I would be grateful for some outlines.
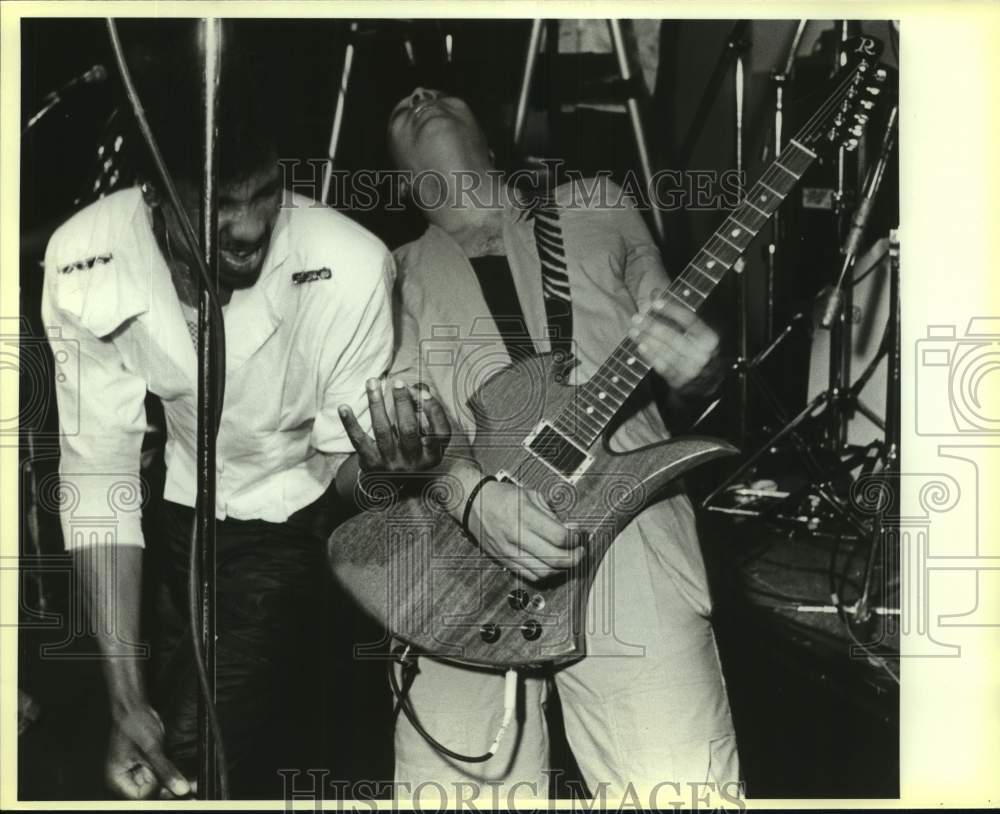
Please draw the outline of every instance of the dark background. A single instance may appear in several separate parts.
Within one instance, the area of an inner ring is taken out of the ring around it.
[[[777,611],[747,587],[747,571],[791,593],[826,602],[828,576],[838,574],[850,588],[865,553],[859,545],[702,516],[702,532],[716,596],[716,626],[734,710],[748,792],[757,797],[892,797],[898,790],[898,689],[875,664],[846,657],[848,638],[835,619],[823,626]],[[360,23],[337,164],[340,169],[385,168],[384,123],[394,102],[417,85],[453,90],[467,98],[484,123],[501,164],[514,169],[530,155],[561,158],[586,173],[609,169],[617,179],[639,168],[627,116],[574,103],[588,97],[613,102],[615,62],[611,53],[548,53],[539,58],[523,152],[512,149],[510,133],[531,22],[527,20],[366,21]],[[77,87],[21,141],[21,301],[26,346],[44,376],[50,368],[38,311],[42,252],[53,228],[101,191],[129,183],[138,160],[134,141],[110,151],[124,115],[111,116],[124,100],[103,22],[97,19],[25,20],[22,26],[22,123],[41,105],[44,95],[98,62],[108,68],[108,82]],[[55,574],[27,573],[23,581],[20,686],[37,700],[43,717],[20,738],[20,796],[24,799],[101,798],[100,766],[108,715],[97,665],[78,641],[81,658],[41,658],[40,647],[66,636],[65,628],[40,622],[39,609],[65,610],[70,584],[59,568],[61,545],[56,514],[32,502],[29,479],[43,479],[55,469],[54,406],[44,399],[45,387],[22,387],[22,416],[30,416],[22,449],[23,554],[57,563]],[[284,123],[283,157],[304,159],[325,157],[349,25],[333,20],[251,20],[226,29],[226,47],[249,57],[251,80]],[[678,153],[735,21],[659,22],[659,58],[645,64],[652,78],[643,106],[654,168],[724,171],[734,166],[734,92],[731,68],[726,72],[691,157],[681,164]],[[330,759],[332,774],[353,779],[391,777],[391,726],[381,664],[354,663],[346,675],[353,641],[378,639],[381,632],[344,602],[322,658],[344,707],[328,712],[337,745]],[[780,328],[795,311],[807,308],[838,268],[838,226],[833,213],[803,209],[794,192],[785,205],[774,324]],[[769,142],[773,99],[771,72],[784,63],[795,21],[755,21],[748,30],[744,132],[747,181],[751,184],[764,165],[762,148]],[[832,21],[812,21],[802,42],[787,99],[786,138],[812,106],[809,96],[828,75],[834,62]],[[809,335],[795,334],[763,370],[790,409],[805,403],[810,354]],[[667,268],[679,270],[724,216],[718,210],[665,212]],[[415,214],[376,211],[350,213],[394,248],[419,234],[423,221]],[[767,228],[747,252],[752,348],[764,345],[762,268]],[[727,353],[734,354],[734,288],[723,284],[708,305],[707,318],[719,329]],[[898,221],[898,179],[892,160],[869,233],[878,237]],[[132,59],[142,55],[144,38],[160,36],[166,22],[122,21],[119,28]],[[736,399],[729,393],[704,431],[734,438]],[[895,66],[894,34],[886,23],[864,22],[864,30],[885,41],[884,61]],[[826,159],[811,169],[802,186],[830,187],[834,166]],[[179,92],[170,100],[180,117],[196,115],[197,100]],[[710,469],[690,484],[696,496],[720,476]],[[755,412],[750,424],[759,437],[768,426],[769,417]],[[778,456],[773,465],[792,480],[802,475]],[[557,763],[572,772],[572,760],[557,740]],[[882,135],[878,120],[869,127],[869,153]],[[855,186],[866,160],[863,154],[850,179]],[[416,64],[408,61],[403,40],[411,42]],[[447,61],[444,43],[450,33],[453,59]]]

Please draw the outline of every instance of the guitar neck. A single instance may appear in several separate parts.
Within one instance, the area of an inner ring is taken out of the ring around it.
[[[760,177],[740,206],[733,210],[678,276],[670,284],[662,296],[672,298],[694,312],[698,311],[728,271],[734,265],[816,157],[815,153],[793,139]],[[586,449],[603,433],[613,418],[649,372],[650,366],[641,357],[634,341],[626,336],[589,380],[579,388],[578,397],[566,407],[553,424]]]

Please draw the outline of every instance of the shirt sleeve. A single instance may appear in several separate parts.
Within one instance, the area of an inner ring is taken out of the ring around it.
[[[625,199],[625,208],[621,210],[617,218],[621,235],[624,242],[625,257],[624,266],[622,270],[624,281],[635,302],[640,306],[651,299],[654,291],[663,291],[670,284],[670,279],[665,270],[661,254],[641,214],[631,201]]]
[[[59,418],[60,451],[60,490],[58,501],[65,547],[70,550],[97,543],[144,545],[141,524],[142,488],[140,478],[140,454],[146,425],[145,404],[146,384],[143,378],[128,370],[112,340],[98,338],[71,313],[60,307],[52,266],[47,262],[41,314],[57,364],[55,388]]]
[[[393,348],[393,329],[390,291],[395,274],[395,263],[387,249],[381,259],[381,266],[355,270],[349,283],[351,295],[339,301],[330,322],[324,348],[320,356],[320,380],[324,382],[320,409],[313,426],[311,443],[316,450],[345,460],[354,450],[340,420],[338,409],[341,404],[350,405],[364,431],[371,432],[371,423],[365,387],[367,379],[374,378],[383,379],[391,361]]]
[[[393,309],[396,341],[390,376],[392,380],[399,379],[412,386],[420,381],[420,324],[408,305],[404,290],[405,282],[405,268],[403,258],[397,257],[397,261],[400,272],[393,293]]]

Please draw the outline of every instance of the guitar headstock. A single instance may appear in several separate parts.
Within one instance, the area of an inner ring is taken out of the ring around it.
[[[882,50],[882,42],[871,37],[859,36],[843,42],[844,64],[829,81],[827,98],[796,138],[801,143],[818,152],[825,149],[842,147],[849,151],[856,149],[858,141],[877,106],[895,90],[894,71],[877,62]]]

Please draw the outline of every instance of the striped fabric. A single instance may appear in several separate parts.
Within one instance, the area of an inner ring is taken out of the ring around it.
[[[549,336],[553,351],[569,352],[572,339],[573,326],[571,296],[560,217],[559,208],[551,199],[540,197],[534,200],[525,211],[526,217],[532,220],[535,242],[541,266],[542,282]]]

